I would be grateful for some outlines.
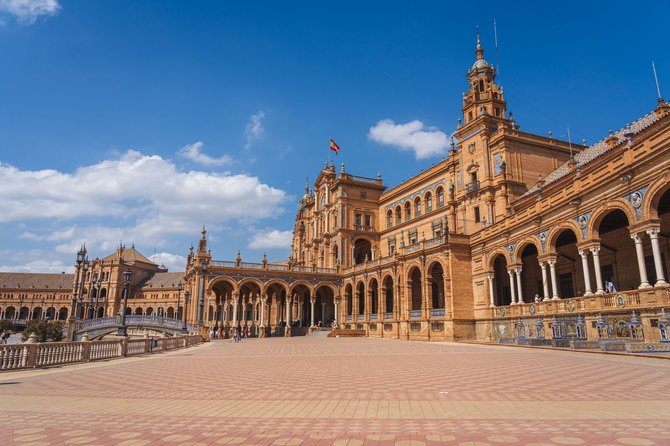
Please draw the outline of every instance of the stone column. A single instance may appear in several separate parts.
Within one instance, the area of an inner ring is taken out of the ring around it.
[[[515,268],[516,275],[517,289],[518,293],[517,298],[517,303],[520,304],[524,303],[524,301],[522,291],[522,286],[521,277],[522,267],[519,267]]]
[[[582,265],[584,280],[585,289],[584,296],[588,296],[593,295],[591,288],[590,274],[588,262],[588,251],[584,250],[579,250],[578,252],[580,256],[582,261]]]
[[[600,264],[599,253],[600,247],[591,247],[590,250],[592,254],[593,258],[594,268],[596,279],[596,290],[595,294],[599,295],[604,294],[604,290],[602,277],[602,273],[600,268]]]
[[[560,300],[558,293],[558,287],[557,282],[558,284],[556,273],[556,259],[546,261],[549,265],[550,269],[550,273],[552,290],[552,300]]]
[[[232,325],[233,327],[237,327],[238,323],[237,324],[238,308],[238,304],[240,296],[239,293],[233,293],[233,310]]]
[[[515,305],[516,303],[516,289],[514,277],[514,270],[512,269],[508,269],[509,281],[510,281],[511,301],[511,305]]]
[[[663,286],[667,286],[668,284],[665,279],[663,270],[662,265],[662,260],[659,243],[658,236],[661,228],[653,228],[646,231],[650,238],[651,242],[653,256],[657,280],[654,286],[656,287]]]
[[[494,282],[493,284],[494,277],[494,273],[490,273],[488,274],[487,274],[489,290],[490,307],[492,308],[495,307],[494,300]],[[446,306],[446,301],[445,303],[445,308]]]
[[[316,300],[314,296],[311,296],[310,299],[311,308],[310,309],[310,328],[314,328],[315,326],[314,322],[315,312],[315,306]]]
[[[636,253],[638,266],[641,282],[639,286],[639,289],[652,287],[649,283],[646,271],[642,241],[640,234],[631,234],[631,237],[635,244]]]
[[[542,276],[543,288],[543,301],[547,301],[550,300],[549,293],[548,279],[547,274],[546,263],[544,262],[539,262],[540,264]]]
[[[339,300],[338,298],[334,298],[334,315],[335,323],[337,326],[338,318],[338,308]]]
[[[326,303],[322,300],[321,305],[322,311],[321,315],[321,319],[322,325],[325,324],[325,319]],[[323,297],[321,298],[324,299]]]
[[[266,332],[265,323],[265,303],[267,299],[267,295],[266,294],[262,294],[260,298],[260,337],[265,337],[265,330]]]

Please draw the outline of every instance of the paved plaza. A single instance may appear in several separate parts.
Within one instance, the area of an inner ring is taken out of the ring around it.
[[[0,445],[34,446],[43,445],[294,445],[424,445],[443,444],[480,445],[524,444],[567,445],[670,445],[670,361],[663,359],[479,345],[413,342],[393,340],[327,338],[319,336],[283,339],[248,340],[237,344],[224,340],[163,354],[42,370],[0,373]]]

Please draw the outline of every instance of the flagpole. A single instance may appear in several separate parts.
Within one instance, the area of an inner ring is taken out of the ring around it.
[[[330,140],[332,140],[332,138],[329,138],[328,156],[328,166],[330,166],[331,160],[331,155]]]

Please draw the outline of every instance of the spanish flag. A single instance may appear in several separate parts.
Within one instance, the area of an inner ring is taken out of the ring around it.
[[[330,139],[330,149],[334,151],[337,154],[339,154],[339,150],[340,150],[339,146],[335,143],[333,139]]]

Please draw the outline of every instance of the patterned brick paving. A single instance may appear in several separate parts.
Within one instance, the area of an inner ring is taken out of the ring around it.
[[[482,445],[520,444],[573,445],[670,445],[670,360],[464,344],[434,344],[391,340],[306,338],[250,340],[238,344],[222,341],[166,354],[50,369],[0,374],[0,445],[34,446],[43,445],[271,445],[396,445],[419,446],[439,444]]]

